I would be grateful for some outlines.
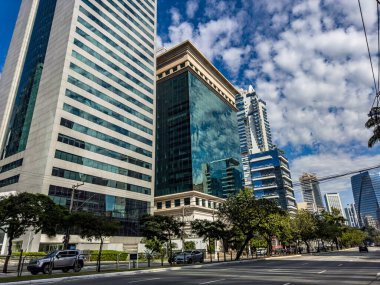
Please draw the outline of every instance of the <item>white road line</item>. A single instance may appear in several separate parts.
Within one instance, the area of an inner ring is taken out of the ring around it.
[[[327,271],[328,270],[325,270],[318,272],[318,274],[321,274]]]
[[[301,265],[306,265],[310,263],[304,263]]]
[[[150,281],[161,279],[162,278],[150,278],[152,279],[147,279],[134,281],[128,282],[128,284],[137,283],[141,282]]]
[[[216,282],[223,281],[226,279],[218,279],[220,280],[215,280],[202,283],[199,283],[199,285],[206,284],[215,283]]]
[[[339,264],[338,267],[342,266],[344,264]]]
[[[286,284],[282,284],[285,285],[290,285],[292,283],[284,283]]]

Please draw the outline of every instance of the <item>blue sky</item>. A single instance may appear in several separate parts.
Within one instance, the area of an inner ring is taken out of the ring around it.
[[[188,38],[238,87],[247,88],[249,84],[253,85],[259,95],[267,102],[269,119],[272,129],[272,135],[276,144],[285,150],[289,158],[294,182],[303,171],[316,172],[319,177],[380,164],[380,145],[370,150],[366,146],[370,132],[364,128],[367,113],[374,97],[369,64],[357,1],[353,0],[287,0],[277,1],[255,0],[158,0],[158,45],[163,45],[168,48]],[[3,66],[21,0],[0,0],[0,71]],[[376,49],[376,8],[375,1],[361,1],[372,50]],[[322,192],[341,192],[344,204],[352,201],[351,187],[349,176],[320,185]]]

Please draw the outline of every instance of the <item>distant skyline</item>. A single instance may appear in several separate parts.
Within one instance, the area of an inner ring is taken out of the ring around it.
[[[222,72],[236,86],[245,88],[252,84],[261,98],[267,102],[268,118],[271,125],[274,143],[285,150],[289,159],[294,182],[298,181],[298,177],[304,172],[315,172],[319,177],[367,167],[378,164],[380,160],[380,145],[372,149],[366,148],[370,132],[363,127],[375,93],[372,89],[371,74],[358,6],[356,0],[286,0],[273,2],[264,0],[187,0],[158,0],[158,44],[169,47],[189,38]],[[21,0],[0,0],[0,73],[3,67]],[[322,194],[329,192],[339,192],[344,206],[353,201],[349,176],[326,183],[320,183]],[[373,54],[376,49],[376,1],[361,1]],[[297,196],[299,199],[301,187],[297,187]]]

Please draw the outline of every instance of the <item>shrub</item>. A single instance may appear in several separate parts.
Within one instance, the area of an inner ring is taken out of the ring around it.
[[[122,251],[110,250],[102,250],[101,262],[102,261],[117,261],[117,257],[119,254],[119,261],[123,261],[127,260],[128,256],[128,253]],[[93,250],[91,251],[90,252],[90,257],[91,261],[93,261],[97,260],[98,255],[99,251],[97,250]]]

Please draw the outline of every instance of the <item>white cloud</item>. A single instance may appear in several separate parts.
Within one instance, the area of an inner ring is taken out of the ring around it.
[[[180,23],[181,19],[181,15],[178,9],[174,8],[171,8],[170,11],[172,22],[172,24],[176,25]]]
[[[186,14],[188,18],[193,18],[199,7],[199,0],[189,0],[186,4]]]

